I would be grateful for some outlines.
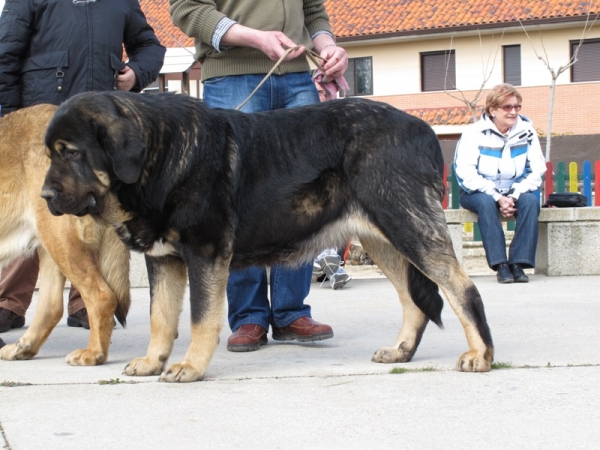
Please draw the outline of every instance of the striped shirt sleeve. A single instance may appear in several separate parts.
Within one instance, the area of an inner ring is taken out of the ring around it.
[[[216,27],[211,40],[211,44],[217,51],[228,50],[235,47],[231,45],[227,45],[221,46],[220,42],[225,33],[229,30],[230,27],[238,23],[226,17],[223,17],[218,23]]]

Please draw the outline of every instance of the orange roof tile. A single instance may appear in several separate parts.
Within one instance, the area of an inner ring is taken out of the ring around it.
[[[404,111],[425,121],[430,125],[465,125],[473,122],[471,112],[468,108],[463,106],[464,107],[451,107],[431,108],[409,109],[405,109]],[[479,115],[483,110],[483,106],[476,106],[477,112]]]
[[[169,4],[168,0],[140,0],[140,5],[146,16],[148,22],[154,29],[156,34],[162,45],[168,48],[181,47],[190,47],[194,45],[193,39],[188,37],[178,28],[173,24],[169,12]]]
[[[378,35],[412,33],[440,29],[444,30],[468,26],[474,27],[496,26],[521,20],[523,23],[545,19],[559,20],[569,18],[585,18],[588,12],[594,15],[600,14],[600,2],[580,1],[547,0],[543,1],[515,0],[503,2],[484,0],[326,0],[326,5],[336,37],[347,40],[351,38],[361,38]]]
[[[514,0],[501,2],[485,0],[326,0],[326,6],[336,36],[343,40],[348,40],[387,35],[416,33],[465,27],[489,27],[513,23],[520,19],[523,23],[542,20],[558,21],[573,18],[585,18],[588,12],[596,15],[600,13],[600,2],[585,1],[544,0],[540,1],[526,0]],[[169,7],[169,0],[140,0],[141,6],[162,44],[168,47],[193,46],[193,40],[185,35],[173,25],[168,11]]]

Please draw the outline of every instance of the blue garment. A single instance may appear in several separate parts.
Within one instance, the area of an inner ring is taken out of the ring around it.
[[[490,268],[495,269],[497,265],[504,263],[519,264],[526,268],[533,268],[535,264],[535,256],[538,238],[538,218],[540,210],[540,204],[539,197],[536,192],[528,192],[521,194],[515,202],[516,206],[515,218],[516,222],[515,231],[509,250],[509,255],[507,259],[505,235],[499,217],[498,207],[497,203],[491,195],[481,192],[468,193],[461,189],[460,198],[460,205],[465,208],[478,214],[478,222],[481,233],[487,261]]]
[[[312,263],[296,269],[279,266],[271,266],[270,275],[271,303],[269,305],[267,275],[265,267],[257,267],[231,271],[227,288],[229,325],[233,332],[243,324],[257,324],[268,330],[270,324],[283,328],[302,316],[310,316],[310,306],[303,303],[310,290],[312,271]],[[319,102],[319,96],[308,71],[281,75],[272,75],[240,110],[244,112],[257,112],[285,108],[290,108]],[[240,105],[260,83],[264,75],[243,75],[211,78],[204,82],[204,101],[209,107],[232,109]]]

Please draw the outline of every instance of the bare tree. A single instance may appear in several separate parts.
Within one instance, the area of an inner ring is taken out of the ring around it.
[[[595,23],[598,18],[598,14],[590,23],[590,12],[592,8],[592,2],[590,5],[580,40],[571,57],[565,65],[559,67],[555,70],[552,66],[544,44],[543,38],[538,27],[538,30],[540,38],[543,55],[539,54],[533,42],[521,20],[519,22],[529,41],[537,58],[542,62],[551,75],[550,94],[548,116],[546,135],[546,142],[545,155],[546,161],[550,161],[553,113],[554,101],[557,78],[571,67],[578,61],[577,57],[580,49],[584,42],[585,38]]]
[[[496,60],[501,45],[497,46],[495,51],[493,51],[494,45],[494,38],[489,52],[487,55],[487,60],[484,59],[485,53],[483,49],[483,42],[480,31],[478,29],[480,52],[482,60],[482,81],[480,86],[471,99],[468,98],[464,92],[453,85],[452,88],[458,92],[460,96],[457,95],[452,92],[447,90],[447,86],[450,58],[446,58],[446,73],[444,81],[444,92],[448,95],[458,100],[466,105],[470,111],[474,121],[478,120],[477,105],[483,94],[486,85],[492,75]],[[451,37],[450,49],[452,49],[453,43],[453,37]],[[504,35],[504,29],[500,38],[500,44]]]

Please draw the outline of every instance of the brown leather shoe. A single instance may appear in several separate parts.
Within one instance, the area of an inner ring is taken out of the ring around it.
[[[244,324],[237,329],[228,339],[227,346],[227,350],[234,352],[247,352],[259,350],[260,345],[265,345],[268,340],[266,335],[267,331],[261,326],[254,324]]]
[[[25,325],[25,317],[17,314],[5,308],[0,308],[0,333],[8,331],[11,329],[20,328]]]
[[[333,337],[333,333],[332,328],[328,325],[315,322],[311,317],[305,316],[296,320],[286,327],[277,327],[273,326],[272,336],[274,340],[282,341],[289,340],[296,340],[300,342],[306,342],[329,339]]]

